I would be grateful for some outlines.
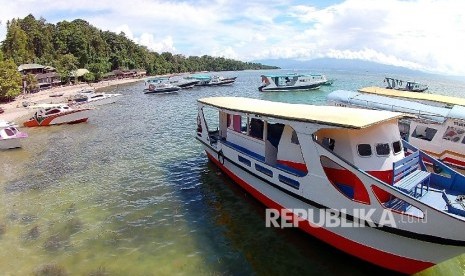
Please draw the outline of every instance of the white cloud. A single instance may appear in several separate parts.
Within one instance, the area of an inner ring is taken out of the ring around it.
[[[269,0],[265,3],[259,0],[244,1],[232,0],[188,1],[142,0],[127,1],[119,0],[81,0],[77,6],[75,2],[45,0],[41,1],[27,0],[3,1],[0,16],[0,40],[4,39],[6,21],[32,13],[38,18],[42,16],[52,23],[81,18],[102,29],[125,33],[127,37],[157,52],[167,51],[187,55],[200,55],[207,54],[243,60],[251,60],[261,58],[292,58],[307,59],[319,57],[355,58],[448,74],[465,75],[465,69],[460,58],[465,47],[465,2],[458,0],[413,0],[409,1],[395,0],[376,1],[366,0],[348,0],[325,7],[296,3],[292,0]]]

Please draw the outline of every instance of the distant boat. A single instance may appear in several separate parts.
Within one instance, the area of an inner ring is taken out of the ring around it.
[[[302,91],[319,89],[321,85],[329,85],[333,83],[327,80],[326,76],[321,74],[300,74],[290,73],[288,74],[278,74],[262,75],[262,86],[258,87],[259,91],[265,92],[270,91],[270,92],[289,91]]]
[[[97,106],[114,103],[123,95],[121,94],[99,93],[80,93],[75,95],[72,99],[75,105]]]
[[[65,104],[59,104],[57,105],[50,105],[47,107],[40,108],[28,121],[24,122],[24,126],[29,127],[48,126],[52,125],[69,124],[74,124],[88,121],[88,111],[91,109],[84,108],[74,109]]]
[[[50,97],[60,97],[64,95],[64,93],[53,93],[48,96]]]
[[[0,149],[8,149],[17,148],[21,147],[21,142],[20,144],[21,139],[27,138],[28,136],[27,134],[18,130],[17,126],[13,123],[0,120]]]
[[[172,85],[173,84],[167,83],[160,83],[156,84],[152,83],[148,85],[148,88],[145,88],[144,91],[145,94],[158,94],[175,93],[181,89],[180,87]]]
[[[169,78],[169,82],[173,85],[181,88],[182,89],[187,89],[192,88],[197,84],[199,83],[199,80],[193,79],[184,78],[176,77],[174,78]]]
[[[388,77],[386,77],[384,81],[387,85],[386,88],[389,89],[393,89],[403,91],[418,92],[422,92],[427,91],[428,87],[427,85],[412,81],[405,81]]]
[[[214,76],[208,75],[199,74],[195,74],[190,76],[187,78],[198,80],[197,86],[215,86],[230,85],[234,83],[236,81],[237,77],[225,77],[217,75],[212,75]]]

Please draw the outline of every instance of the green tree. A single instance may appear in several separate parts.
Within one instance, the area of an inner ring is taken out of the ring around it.
[[[28,93],[32,93],[33,92],[37,89],[38,89],[38,82],[36,78],[33,74],[27,74],[24,79],[26,83],[26,90]]]
[[[71,73],[77,69],[78,67],[78,63],[79,63],[76,57],[72,54],[65,54],[59,56],[54,65],[63,82],[68,83],[69,83],[71,75]]]
[[[5,39],[2,44],[2,51],[4,52],[5,58],[11,58],[17,64],[27,63],[27,62],[31,61],[31,56],[27,50],[27,37],[26,32],[22,30],[17,20],[13,19],[11,22],[7,22],[7,34]]]
[[[21,83],[22,79],[20,74],[17,69],[16,65],[12,59],[8,59],[0,62],[0,98],[6,98],[10,100],[17,96],[21,94]]]
[[[83,76],[84,81],[87,82],[93,82],[95,79],[95,77],[93,73],[91,72],[87,73],[86,72]]]

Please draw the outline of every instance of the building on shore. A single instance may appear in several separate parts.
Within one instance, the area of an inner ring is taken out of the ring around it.
[[[18,67],[18,70],[21,74],[23,78],[23,83],[24,89],[26,85],[25,80],[26,76],[29,74],[33,75],[37,81],[37,90],[47,89],[52,87],[61,85],[61,79],[55,68],[38,64],[23,64]]]

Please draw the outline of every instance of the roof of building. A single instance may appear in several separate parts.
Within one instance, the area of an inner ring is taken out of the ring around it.
[[[414,92],[402,91],[377,87],[366,87],[358,90],[359,92],[376,94],[384,96],[404,98],[429,101],[441,103],[451,105],[460,105],[465,106],[465,98],[460,98],[435,94]]]
[[[42,69],[46,67],[44,65],[36,64],[20,64],[22,65],[18,66],[18,71],[28,70],[37,69]]]
[[[221,109],[253,114],[294,121],[308,122],[327,125],[338,126],[348,128],[364,128],[387,121],[408,116],[402,113],[386,111],[367,110],[361,109],[333,106],[321,106],[275,102],[262,100],[238,97],[211,97],[197,100],[201,103]]]
[[[88,73],[90,73],[89,70],[88,70],[84,68],[79,68],[81,69],[78,69],[72,72],[71,75],[73,77],[80,77]]]

